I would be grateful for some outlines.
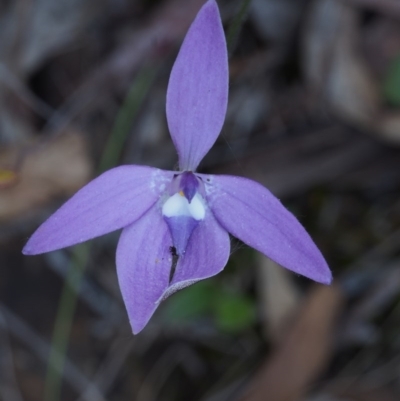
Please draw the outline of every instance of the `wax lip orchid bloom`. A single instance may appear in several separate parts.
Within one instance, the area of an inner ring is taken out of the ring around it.
[[[321,283],[330,284],[331,273],[323,257],[300,223],[266,188],[248,179],[234,176],[207,175],[195,173],[199,163],[215,142],[221,130],[226,113],[228,93],[228,63],[225,37],[217,5],[214,0],[209,0],[203,6],[189,29],[171,73],[167,94],[166,110],[169,129],[179,156],[180,172],[167,171],[145,166],[130,165],[114,168],[99,176],[80,190],[45,222],[40,226],[27,243],[23,251],[27,255],[44,253],[73,245],[110,232],[123,228],[117,249],[116,260],[118,279],[133,331],[137,333],[143,329],[161,301],[174,292],[198,281],[213,276],[222,271],[228,260],[230,252],[229,233],[288,269]]]

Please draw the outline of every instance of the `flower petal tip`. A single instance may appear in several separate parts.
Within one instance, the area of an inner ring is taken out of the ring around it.
[[[29,239],[25,246],[23,247],[22,252],[25,255],[37,255],[45,252],[47,251],[42,251],[38,246],[33,243],[32,239],[33,238]]]
[[[324,265],[310,273],[304,273],[303,275],[308,278],[318,283],[325,285],[329,285],[331,284],[333,280],[332,273],[327,264],[325,262]],[[302,274],[301,270],[297,271],[301,274]]]
[[[216,0],[208,0],[204,5],[203,7],[205,8],[206,7],[213,7],[214,9],[214,11],[218,11],[218,16],[219,14],[218,6]]]
[[[35,255],[35,252],[27,246],[25,246],[22,250],[22,254],[27,255],[27,256],[30,255]]]
[[[325,285],[331,285],[333,280],[333,277],[330,271],[329,270],[329,274],[328,272],[323,278],[321,278],[318,282]]]
[[[139,323],[130,321],[130,323],[133,335],[136,335],[140,333],[144,328],[147,324],[147,322],[143,324],[142,322],[141,324]]]
[[[142,314],[137,316],[131,316],[130,320],[129,321],[131,326],[132,332],[135,335],[139,334],[147,325],[153,316],[161,301],[162,300],[159,300],[154,303],[154,309],[153,309],[146,314]]]
[[[58,241],[54,240],[53,241],[52,232],[46,232],[46,222],[41,226],[39,227],[37,231],[33,233],[33,234],[23,248],[21,252],[25,255],[37,255],[58,250],[63,248],[62,244],[59,244]]]
[[[223,126],[227,107],[229,74],[228,69],[228,59],[226,41],[217,3],[212,0],[208,0],[199,11],[186,36],[172,70],[168,85],[166,111],[168,124],[172,139],[178,152],[180,169],[185,170],[195,170],[205,155],[215,142]]]

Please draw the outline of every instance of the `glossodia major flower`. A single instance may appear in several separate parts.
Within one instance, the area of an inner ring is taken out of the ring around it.
[[[200,162],[215,142],[221,130],[226,113],[228,93],[228,63],[225,37],[216,1],[209,0],[203,6],[189,29],[171,73],[167,94],[166,113],[171,136],[179,155],[180,172],[167,171],[145,166],[130,165],[117,167],[102,174],[80,190],[45,222],[40,226],[27,243],[23,251],[27,255],[44,253],[73,245],[110,232],[123,228],[117,249],[116,260],[118,279],[133,331],[137,333],[143,329],[161,301],[174,292],[198,281],[215,275],[221,271],[227,263],[230,252],[229,233],[269,257],[284,267],[318,282],[328,284],[331,280],[331,273],[323,257],[305,230],[292,214],[264,187],[249,179],[233,176],[199,174],[195,172]]]

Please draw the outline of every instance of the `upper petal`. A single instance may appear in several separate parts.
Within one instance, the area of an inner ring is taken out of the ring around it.
[[[179,257],[175,272],[171,283],[166,292],[162,296],[163,300],[173,293],[200,280],[214,276],[223,270],[229,258],[230,246],[229,234],[216,220],[210,210],[207,210],[207,214],[194,230],[188,243],[185,253]]]
[[[206,183],[207,198],[210,206],[216,218],[225,229],[248,245],[263,253],[279,264],[295,272],[321,283],[329,284],[332,278],[330,270],[322,255],[306,231],[294,216],[266,188],[255,182],[248,179],[231,176],[203,176]]]
[[[174,143],[179,155],[179,162],[181,170],[190,170],[194,171],[202,159],[215,142],[221,130],[225,118],[228,94],[228,63],[226,42],[217,4],[214,0],[209,0],[200,10],[190,28],[183,43],[171,73],[167,94],[166,110],[169,129]]]
[[[157,205],[156,205],[137,221],[123,230],[117,249],[116,259],[118,279],[122,294],[129,317],[132,329],[135,334],[141,331],[147,323],[159,304],[158,300],[168,286],[170,273],[173,259],[170,250],[173,244],[168,228]]]
[[[121,228],[128,225],[136,220],[141,216],[158,200],[166,185],[172,178],[174,173],[144,166],[120,166],[106,172],[95,179],[81,189],[37,229],[23,249],[24,254],[38,254],[55,250],[76,244]]]

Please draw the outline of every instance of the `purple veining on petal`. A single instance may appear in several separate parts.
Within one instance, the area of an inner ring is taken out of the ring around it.
[[[198,189],[199,185],[198,179],[196,177],[192,172],[183,172],[180,177],[180,188],[189,202],[189,204],[192,200]]]
[[[109,170],[92,181],[81,189],[37,229],[23,249],[23,254],[38,254],[55,250],[83,242],[98,236],[114,231],[130,224],[142,216],[160,197],[165,190],[166,185],[172,180],[173,173],[145,166],[135,166],[122,166]]]
[[[300,223],[266,188],[251,180],[239,177],[229,176],[206,176],[209,181],[206,188],[209,205],[219,223],[230,233],[252,247],[260,251],[282,266],[316,281],[326,284],[331,282],[332,276],[329,268],[321,253]]]
[[[172,139],[178,152],[180,169],[194,171],[216,140],[220,132],[225,118],[228,95],[228,61],[225,37],[217,5],[214,0],[209,0],[203,6],[189,29],[172,70],[168,86],[166,110],[168,124]]]
[[[199,223],[199,221],[190,216],[178,216],[174,217],[164,217],[165,220],[169,228],[173,241],[173,243],[176,249],[176,253],[180,256],[184,254],[189,240],[191,236],[193,231]]]
[[[169,230],[161,215],[159,208],[154,205],[141,219],[124,229],[118,244],[116,259],[118,279],[124,301],[132,328],[135,334],[142,330],[158,306],[158,300],[168,287],[172,261],[172,256],[169,249],[173,245]]]

